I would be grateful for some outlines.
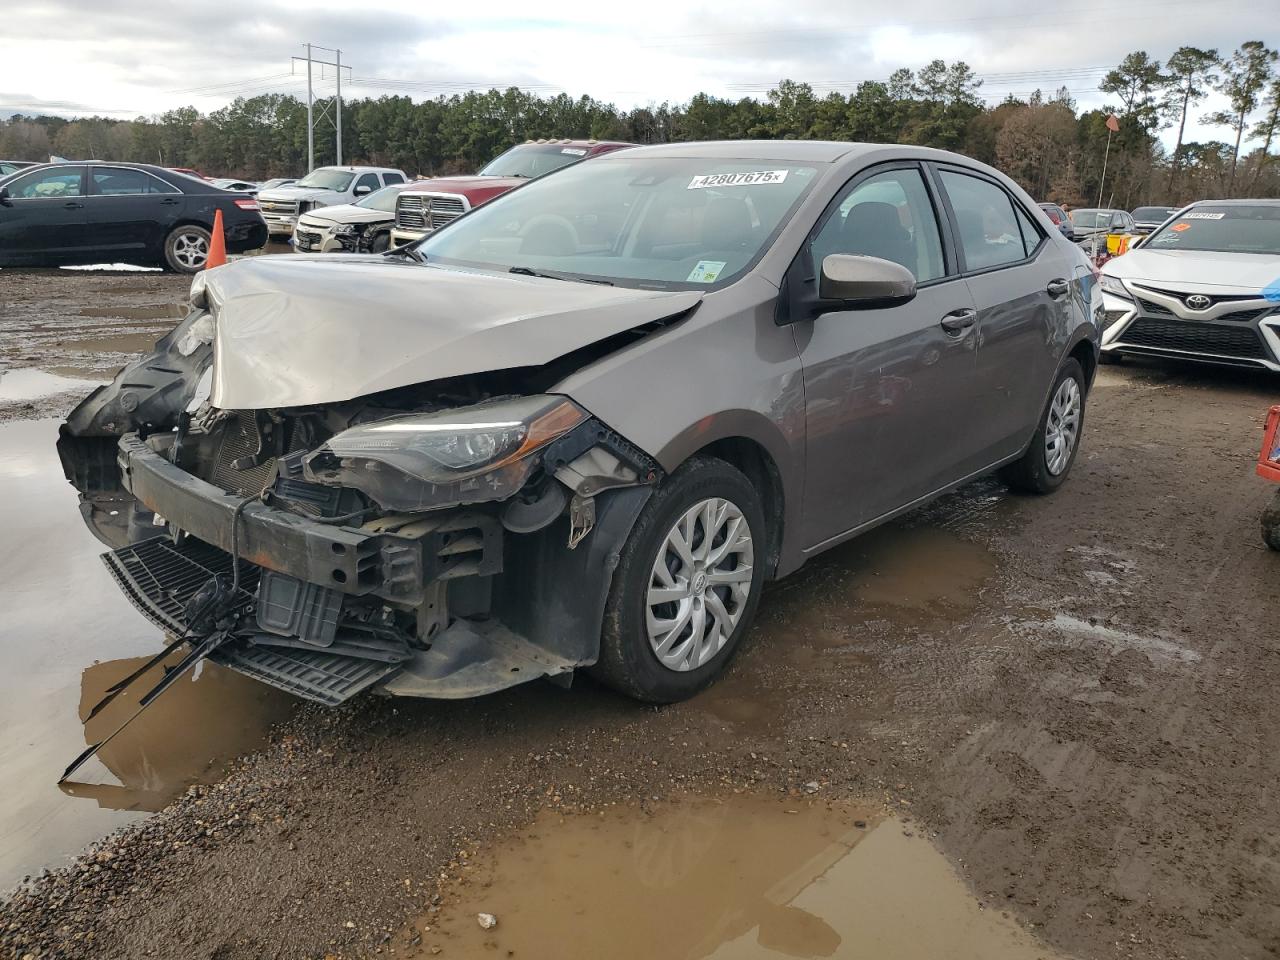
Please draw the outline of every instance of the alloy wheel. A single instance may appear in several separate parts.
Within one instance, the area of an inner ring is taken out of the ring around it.
[[[689,508],[668,531],[653,564],[646,597],[646,626],[652,651],[663,666],[675,671],[690,671],[707,663],[724,647],[744,614],[752,587],[754,550],[750,527],[740,508],[724,498],[707,498]]]
[[[1052,476],[1059,476],[1068,466],[1079,435],[1082,406],[1082,393],[1076,378],[1068,376],[1059,386],[1051,403],[1045,430],[1045,456],[1047,469]]]
[[[204,265],[208,257],[209,251],[208,239],[198,233],[190,232],[179,233],[174,239],[173,250],[174,259],[185,268],[194,270]]]

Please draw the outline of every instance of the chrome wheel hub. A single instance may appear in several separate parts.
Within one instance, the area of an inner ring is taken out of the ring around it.
[[[1051,475],[1058,476],[1064,471],[1070,462],[1079,435],[1082,410],[1082,396],[1080,386],[1074,378],[1068,378],[1059,385],[1051,403],[1045,433],[1045,453],[1046,465]]]
[[[185,267],[193,268],[203,265],[207,259],[209,250],[208,242],[203,236],[193,233],[184,233],[177,236],[174,241],[173,253],[176,260]]]
[[[652,567],[646,599],[646,627],[651,648],[661,664],[674,671],[690,671],[710,661],[725,645],[743,616],[752,589],[754,552],[750,528],[740,508],[724,498],[710,498],[693,505],[675,522],[663,541]]]

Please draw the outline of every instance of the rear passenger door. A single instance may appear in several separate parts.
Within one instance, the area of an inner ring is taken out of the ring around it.
[[[786,277],[789,302],[795,305],[792,327],[803,368],[805,393],[806,459],[804,522],[806,547],[815,547],[917,500],[964,476],[972,460],[962,424],[975,391],[975,323],[972,299],[944,243],[937,199],[918,163],[877,166],[850,181],[822,215]],[[814,294],[822,260],[833,253],[873,256],[905,265],[917,279],[917,294],[911,302],[888,308],[805,312],[804,299]]]
[[[963,427],[986,464],[1017,454],[1033,433],[1063,345],[1064,327],[1069,326],[1071,268],[1059,244],[1050,242],[1033,218],[1000,183],[976,171],[943,165],[936,167],[955,235],[962,270],[978,312],[977,391]]]
[[[177,188],[144,171],[131,168],[96,165],[90,168],[89,195],[86,200],[87,233],[94,247],[123,254],[134,254],[157,249],[182,211],[184,196]]]

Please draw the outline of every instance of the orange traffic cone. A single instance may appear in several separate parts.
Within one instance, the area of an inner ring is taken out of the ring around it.
[[[205,269],[210,269],[225,264],[227,260],[222,211],[218,209],[215,214],[208,254],[205,265]]]

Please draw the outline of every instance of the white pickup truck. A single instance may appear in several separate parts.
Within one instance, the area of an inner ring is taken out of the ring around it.
[[[409,180],[402,170],[391,168],[360,166],[330,166],[317,168],[302,179],[288,185],[261,191],[258,198],[261,212],[271,236],[290,236],[300,215],[313,209],[339,204],[348,204],[384,186],[403,183]]]

